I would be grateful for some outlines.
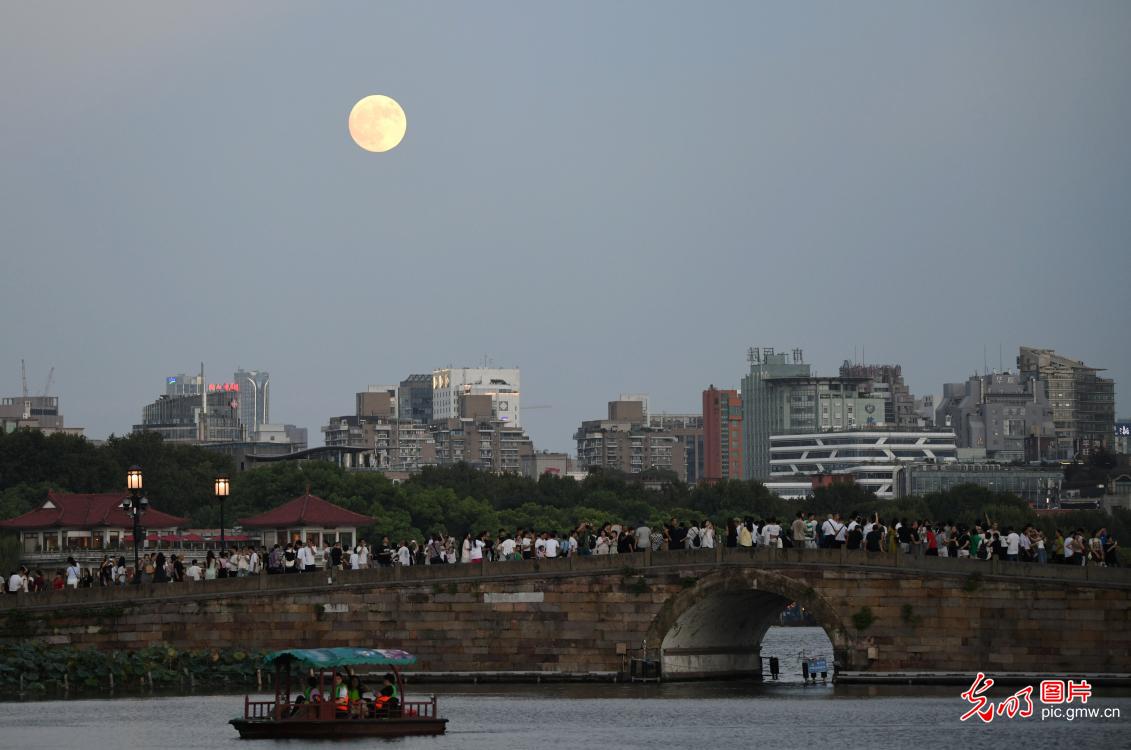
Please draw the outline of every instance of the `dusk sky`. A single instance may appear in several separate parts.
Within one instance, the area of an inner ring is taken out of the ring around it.
[[[52,365],[66,420],[96,438],[128,432],[169,375],[205,367],[209,381],[223,382],[240,366],[272,373],[271,421],[305,425],[316,445],[328,416],[352,413],[354,391],[442,366],[521,366],[524,405],[552,405],[522,414],[536,447],[573,451],[572,431],[621,392],[649,393],[652,411],[698,411],[703,387],[739,385],[748,346],[799,347],[822,374],[863,349],[869,362],[901,364],[914,394],[936,393],[989,364],[1013,367],[1019,345],[1048,347],[1101,368],[1116,380],[1117,414],[1131,416],[1131,2],[522,2],[286,3],[3,3],[0,7],[0,225],[4,248],[0,303],[4,326],[0,395],[19,395],[21,357],[38,394]],[[366,153],[351,141],[346,118],[357,99],[374,92],[396,98],[408,115],[405,139],[388,153]]]

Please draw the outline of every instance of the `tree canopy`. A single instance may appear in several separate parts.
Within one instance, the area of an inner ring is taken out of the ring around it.
[[[77,492],[124,491],[125,470],[134,463],[143,467],[147,495],[156,509],[190,518],[194,527],[217,528],[220,508],[212,492],[216,474],[232,474],[232,491],[223,508],[226,524],[269,510],[308,491],[345,508],[374,517],[374,525],[361,531],[369,537],[416,538],[442,530],[452,534],[522,528],[562,531],[575,527],[578,521],[659,524],[674,516],[683,521],[711,519],[721,527],[729,518],[792,518],[797,512],[878,514],[885,519],[924,519],[970,524],[988,517],[1004,525],[1036,524],[1050,533],[1055,529],[1109,527],[1119,538],[1130,528],[1131,514],[1117,511],[1113,517],[1098,511],[1038,515],[1022,498],[972,485],[919,497],[884,500],[852,483],[818,489],[814,497],[804,501],[783,500],[769,492],[761,482],[735,480],[689,486],[670,476],[637,478],[613,471],[593,471],[582,481],[548,474],[536,479],[483,472],[464,464],[427,468],[401,484],[377,472],[347,471],[326,462],[281,462],[234,474],[230,458],[199,447],[169,444],[153,433],[136,434],[95,444],[83,438],[24,430],[0,436],[0,518],[10,518],[37,507],[50,489]]]

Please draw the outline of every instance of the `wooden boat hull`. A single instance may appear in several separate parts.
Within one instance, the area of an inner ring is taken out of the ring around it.
[[[327,721],[319,720],[288,719],[281,721],[266,719],[238,719],[229,720],[243,739],[322,738],[366,737],[393,737],[443,734],[446,729],[447,719],[439,718],[344,719]]]

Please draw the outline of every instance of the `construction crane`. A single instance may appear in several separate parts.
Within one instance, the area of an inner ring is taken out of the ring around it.
[[[54,366],[52,366],[49,371],[46,381],[46,383],[43,389],[42,396],[44,397],[48,396],[53,381],[54,371]]]
[[[522,406],[521,409],[525,411],[535,409],[548,409],[552,408],[552,405],[546,404],[536,405]]]

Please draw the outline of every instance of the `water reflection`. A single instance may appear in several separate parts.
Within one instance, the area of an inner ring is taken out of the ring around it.
[[[641,748],[726,745],[738,742],[777,748],[843,746],[848,748],[902,746],[916,742],[927,728],[966,750],[1012,746],[1127,746],[1125,724],[1119,720],[1062,721],[1016,720],[984,725],[957,721],[966,708],[958,687],[806,685],[801,682],[796,654],[806,649],[816,652],[825,634],[818,629],[773,629],[763,643],[763,655],[777,655],[782,661],[782,682],[709,682],[645,684],[409,685],[409,696],[436,691],[442,715],[450,720],[447,736],[391,740],[399,747],[438,750],[515,750],[546,746]],[[196,749],[236,746],[239,737],[226,721],[242,712],[243,697],[234,695],[191,696],[0,703],[0,747],[98,750],[117,747]],[[1124,717],[1131,717],[1131,699],[1127,690],[1096,689],[1090,705],[1119,706]],[[261,741],[242,747],[309,747],[310,740]],[[337,744],[372,747],[384,741],[369,738]]]

